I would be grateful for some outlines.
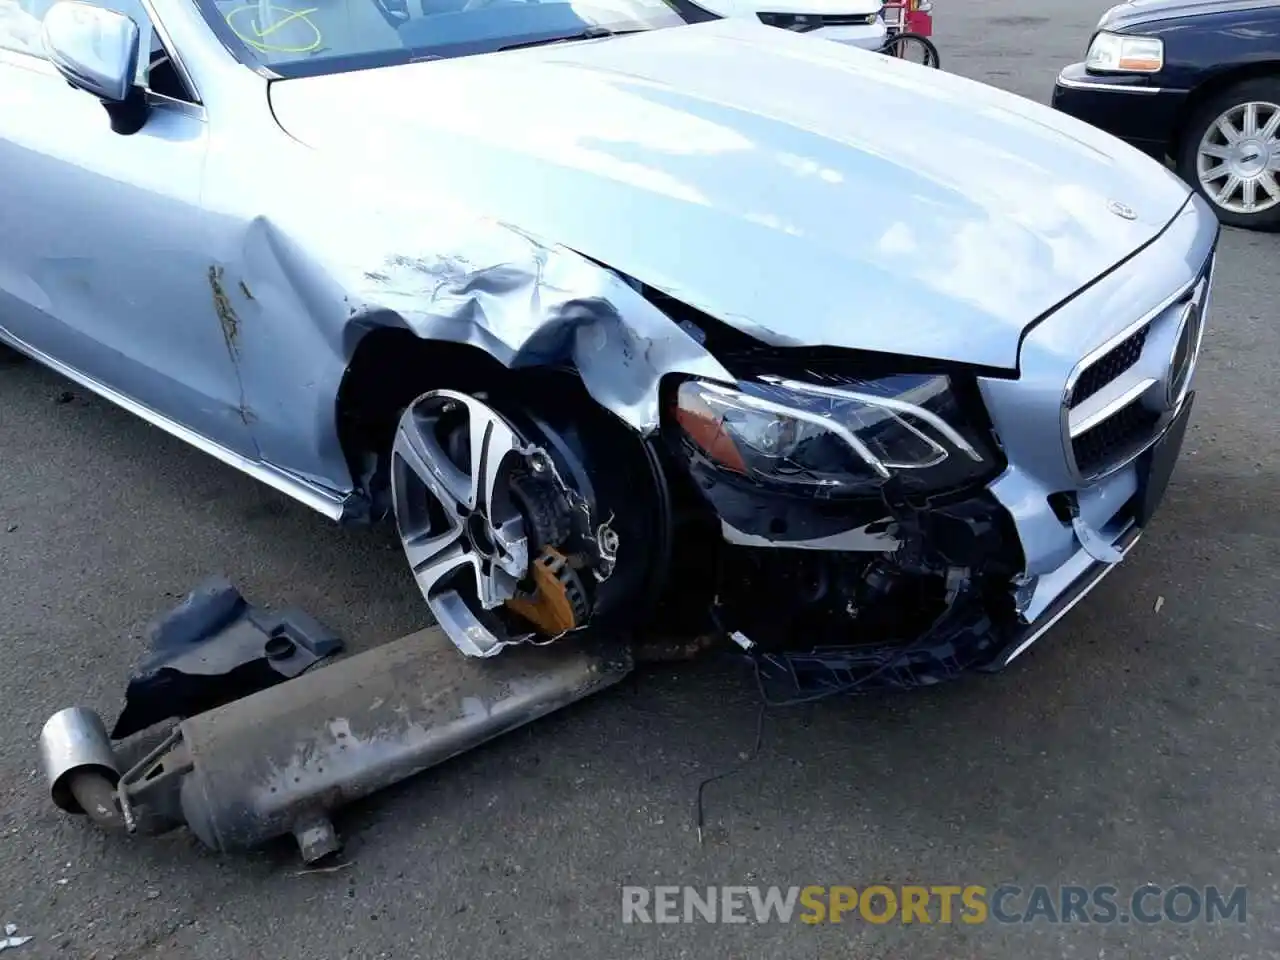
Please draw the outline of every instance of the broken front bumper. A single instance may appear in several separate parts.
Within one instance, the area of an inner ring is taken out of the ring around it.
[[[983,398],[1008,452],[1010,468],[990,486],[991,492],[1013,519],[1026,567],[1013,589],[1021,633],[991,664],[999,669],[1021,654],[1091,589],[1119,561],[1151,519],[1181,449],[1193,402],[1192,386],[1209,307],[1218,223],[1202,200],[1193,196],[1160,237],[1121,267],[1092,286],[1033,329],[1024,340],[1019,381],[983,380]]]
[[[1074,545],[1063,563],[1038,575],[1022,573],[1009,584],[1010,604],[982,589],[969,589],[955,596],[931,628],[911,641],[760,655],[762,679],[775,689],[796,689],[804,698],[822,693],[925,686],[948,680],[968,671],[999,672],[1044,636],[1127,556],[1159,508],[1181,451],[1194,404],[1194,393],[1188,392],[1173,420],[1143,452],[1121,470],[1087,490],[1072,522],[1058,517],[1043,496],[1041,509]],[[967,554],[979,566],[1007,555],[1016,545],[1007,539],[993,545],[992,532],[1008,531],[1017,506],[1027,507],[1031,497],[1012,494],[1029,490],[1026,476],[1012,467],[983,495],[951,511],[951,522],[966,515],[976,548]],[[1017,536],[1038,527],[1025,514]],[[1048,545],[1051,539],[1043,535],[1030,543]],[[849,634],[858,634],[858,619],[849,624]],[[1033,564],[1049,554],[1031,554]]]
[[[1175,465],[1181,451],[1194,400],[1194,393],[1189,393],[1173,423],[1131,471],[1115,482],[1121,491],[1133,485],[1133,492],[1126,500],[1126,508],[1108,520],[1096,539],[1086,532],[1087,548],[1083,543],[1062,566],[1041,577],[1025,582],[1025,602],[1019,605],[1019,614],[1024,624],[1023,629],[983,668],[991,672],[1005,668],[1043,636],[1123,560],[1139,538],[1162,501]]]
[[[755,569],[739,567],[721,579],[722,592],[737,593],[734,626],[757,643],[757,656],[783,678],[806,674],[813,682],[799,685],[835,692],[867,687],[926,685],[975,669],[1000,670],[1022,654],[1123,559],[1159,506],[1183,443],[1194,400],[1192,386],[1208,309],[1218,225],[1206,205],[1194,196],[1155,241],[1025,333],[1017,378],[977,378],[977,390],[1000,448],[1000,472],[969,494],[900,500],[884,496],[893,519],[856,515],[831,500],[804,523],[776,495],[728,496],[725,483],[694,467],[694,482],[717,513],[728,549],[776,556],[751,558]],[[875,592],[874,581],[931,582],[933,594]],[[823,630],[802,619],[818,591],[826,604]],[[830,604],[828,584],[845,575],[860,585],[839,595],[849,603]],[[897,622],[876,618],[877,609],[897,612]],[[911,620],[913,606],[928,612]]]

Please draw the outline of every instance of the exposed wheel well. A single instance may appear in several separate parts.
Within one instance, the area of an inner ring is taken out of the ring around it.
[[[1181,110],[1168,150],[1170,155],[1176,158],[1190,122],[1196,116],[1203,104],[1223,91],[1239,83],[1247,80],[1280,75],[1280,61],[1267,61],[1228,69],[1216,75],[1193,90]]]
[[[362,336],[339,386],[336,415],[339,439],[355,485],[371,500],[374,518],[385,516],[388,507],[386,454],[390,447],[400,411],[415,398],[429,389],[448,388],[471,392],[483,390],[512,375],[509,369],[480,349],[463,344],[425,340],[406,330],[398,328],[378,328]]]

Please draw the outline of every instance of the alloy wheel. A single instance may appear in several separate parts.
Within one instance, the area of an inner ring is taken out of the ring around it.
[[[1229,108],[1210,124],[1200,141],[1196,158],[1198,179],[1206,195],[1224,210],[1241,215],[1256,215],[1280,206],[1280,104],[1263,101],[1248,101]]]
[[[424,395],[405,408],[398,425],[392,449],[392,495],[399,536],[413,574],[438,623],[466,656],[489,657],[522,638],[503,639],[493,633],[478,610],[492,610],[515,596],[517,585],[529,570],[528,543],[523,521],[510,496],[511,474],[538,453],[526,447],[514,429],[495,411],[474,397],[441,389]]]

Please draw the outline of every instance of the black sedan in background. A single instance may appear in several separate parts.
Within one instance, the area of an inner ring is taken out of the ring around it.
[[[1085,61],[1062,69],[1051,101],[1056,108],[1112,133],[1159,159],[1171,158],[1181,176],[1209,200],[1223,223],[1252,229],[1280,230],[1280,0],[1128,0],[1105,13],[1091,39]]]

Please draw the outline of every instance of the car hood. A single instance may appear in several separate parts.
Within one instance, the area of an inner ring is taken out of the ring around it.
[[[698,6],[724,17],[751,17],[758,13],[789,14],[835,17],[873,16],[882,10],[882,0],[698,0]]]
[[[1190,191],[1162,167],[1104,133],[1033,102],[943,72],[742,21],[725,20],[641,34],[272,83],[270,93],[277,120],[295,138],[360,171],[376,170],[390,191],[415,193],[415,209],[436,194],[595,259],[771,344],[842,347],[1015,369],[1021,335],[1037,318],[1155,237],[1186,201]],[[1109,211],[1113,201],[1128,207],[1132,220]]]
[[[1099,28],[1111,30],[1132,30],[1145,24],[1197,15],[1268,9],[1280,9],[1280,0],[1129,0],[1106,11],[1099,23]]]

